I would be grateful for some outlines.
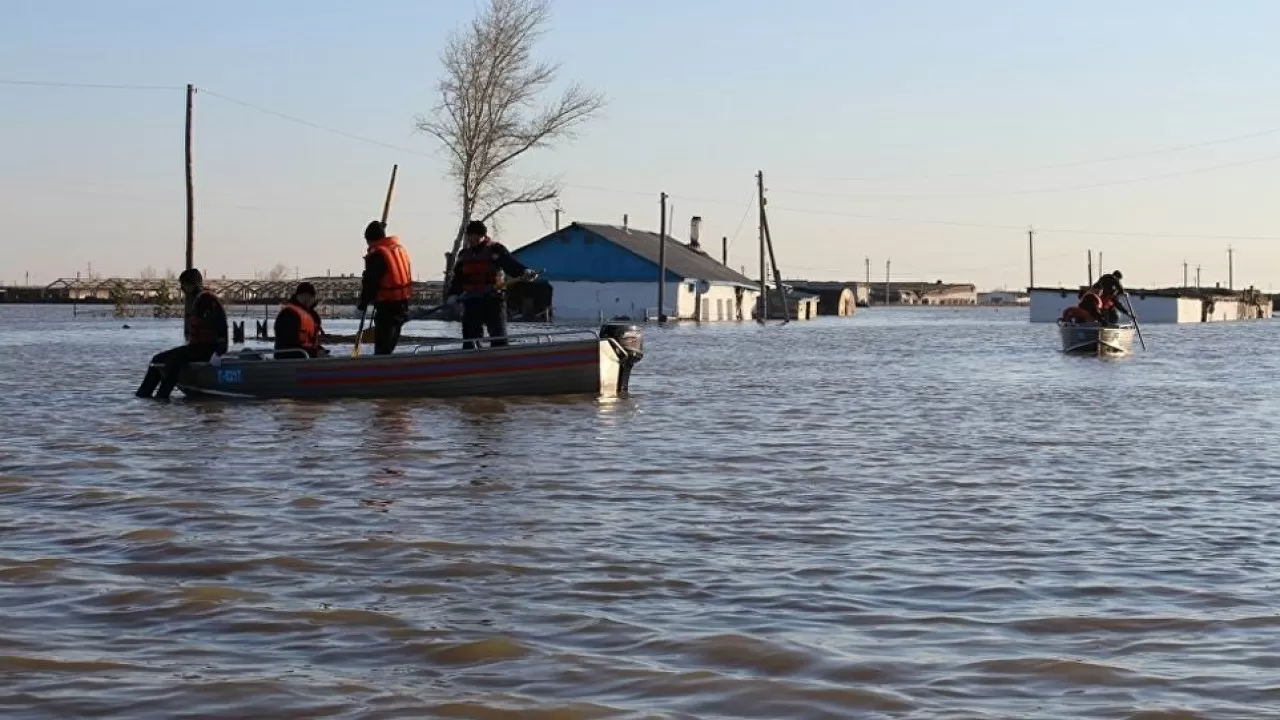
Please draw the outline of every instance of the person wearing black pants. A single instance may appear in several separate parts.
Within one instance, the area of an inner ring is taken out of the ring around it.
[[[465,349],[474,349],[478,345],[474,341],[483,338],[487,328],[491,347],[508,346],[506,323],[506,293],[499,272],[511,277],[531,277],[532,271],[516,260],[505,246],[487,237],[487,229],[483,222],[471,221],[465,230],[465,245],[460,251],[451,276],[446,302],[450,304],[461,302],[463,308],[462,331]]]
[[[373,320],[375,355],[391,354],[399,342],[402,325],[408,320],[409,304],[413,291],[412,272],[408,253],[395,235],[387,236],[385,225],[379,221],[372,221],[366,228],[364,235],[368,247],[360,297],[356,308],[363,314],[371,304],[374,312]]]
[[[135,393],[140,398],[150,398],[167,399],[176,385],[182,369],[190,363],[207,362],[216,354],[225,354],[228,347],[228,324],[224,308],[217,296],[202,288],[202,276],[197,269],[188,269],[179,276],[179,282],[186,299],[185,327],[188,343],[154,355],[142,382]],[[156,369],[153,364],[163,364],[163,369]]]

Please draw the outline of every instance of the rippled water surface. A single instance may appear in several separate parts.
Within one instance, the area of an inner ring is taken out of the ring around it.
[[[176,321],[72,320],[68,307],[0,307],[0,717],[494,718],[1248,718],[1280,716],[1280,537],[1277,527],[1280,324],[1265,322],[1144,328],[1148,351],[1120,361],[1061,357],[1054,327],[1028,324],[1025,310],[863,310],[856,318],[774,326],[649,327],[632,397],[611,403],[579,400],[356,401],[317,403],[154,402],[131,397],[149,355],[181,337]],[[457,327],[420,323],[423,334],[457,333]]]

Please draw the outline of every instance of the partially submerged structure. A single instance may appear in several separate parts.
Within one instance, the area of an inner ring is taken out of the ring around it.
[[[657,316],[659,263],[665,260],[664,314],[671,320],[729,321],[752,320],[757,303],[760,285],[706,253],[695,240],[685,244],[668,234],[664,251],[659,233],[615,225],[575,222],[513,251],[513,255],[524,265],[542,270],[541,280],[550,286],[551,316],[556,320],[598,320],[602,317],[639,319]]]
[[[1140,323],[1192,323],[1266,319],[1272,316],[1272,298],[1252,288],[1242,291],[1215,288],[1201,288],[1130,289],[1129,294]],[[1051,287],[1034,287],[1029,289],[1031,322],[1056,322],[1067,307],[1078,304],[1082,292],[1088,288],[1082,286],[1075,288]]]

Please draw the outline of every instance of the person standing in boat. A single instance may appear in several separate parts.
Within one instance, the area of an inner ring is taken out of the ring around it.
[[[310,282],[302,282],[297,287],[295,292],[283,306],[274,323],[275,350],[302,349],[311,358],[324,357],[330,353],[320,345],[319,340],[323,333],[321,318],[314,308],[317,302],[316,291]]]
[[[1083,295],[1080,304],[1094,319],[1106,325],[1118,325],[1120,312],[1132,318],[1131,312],[1123,306],[1119,299],[1126,293],[1122,284],[1123,274],[1118,270],[1101,276]]]
[[[373,319],[375,355],[391,354],[398,343],[402,326],[408,319],[409,302],[413,292],[413,282],[409,255],[396,236],[387,236],[384,223],[374,220],[366,227],[364,235],[368,246],[360,298],[356,308],[363,314],[371,303],[374,311]]]
[[[228,347],[228,322],[224,307],[216,295],[203,287],[202,274],[192,267],[184,271],[178,278],[186,302],[185,323],[186,344],[160,353],[154,356],[141,384],[136,392],[137,397],[150,398],[153,392],[156,399],[167,399],[176,385],[180,372],[186,365],[196,362],[207,362],[216,354],[225,354]],[[155,368],[155,364],[162,364],[163,370]]]
[[[465,243],[456,260],[447,292],[446,305],[461,302],[463,308],[462,333],[464,341],[483,339],[486,328],[490,338],[492,347],[506,346],[506,295],[501,273],[511,277],[531,277],[535,273],[514,258],[506,247],[488,237],[487,228],[482,221],[471,221],[465,229]],[[473,342],[464,342],[463,349],[472,349],[477,345]]]

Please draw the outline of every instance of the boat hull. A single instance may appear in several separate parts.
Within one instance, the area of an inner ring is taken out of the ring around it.
[[[273,357],[273,353],[247,351],[222,357],[217,365],[198,362],[183,369],[176,385],[186,396],[255,399],[412,398],[574,395],[613,396],[625,391],[630,371],[626,351],[613,339],[596,337],[583,340],[537,343],[514,343],[505,347],[404,352],[381,356],[306,358]]]
[[[1075,355],[1121,356],[1131,354],[1135,328],[1131,326],[1103,326],[1092,324],[1059,323],[1063,353]]]

